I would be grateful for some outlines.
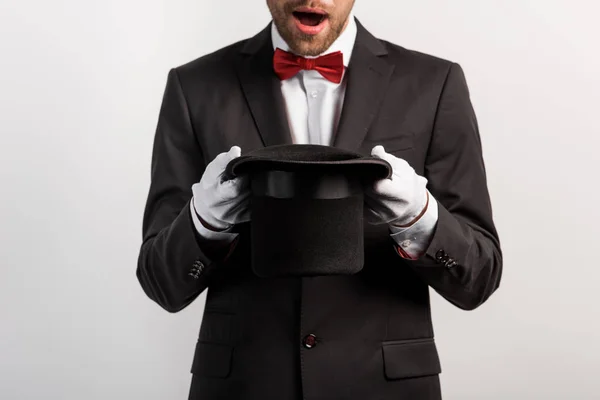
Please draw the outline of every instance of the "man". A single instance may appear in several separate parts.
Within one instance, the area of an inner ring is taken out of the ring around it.
[[[430,314],[429,285],[456,306],[470,311],[483,303],[499,285],[503,260],[493,220],[479,134],[461,66],[374,38],[352,15],[353,0],[267,0],[274,22],[257,35],[170,71],[154,143],[151,184],[143,221],[143,238],[136,275],[147,295],[170,313],[183,309],[208,287],[205,310],[193,361],[190,399],[328,399],[440,399],[439,364]],[[248,184],[243,178],[225,179],[223,173],[228,162],[246,151],[283,143],[306,143],[328,145],[386,159],[393,168],[393,176],[366,189],[365,267],[356,275],[266,279],[255,276],[250,267]]]

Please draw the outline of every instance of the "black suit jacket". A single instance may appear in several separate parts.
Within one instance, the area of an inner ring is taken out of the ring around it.
[[[151,181],[143,222],[143,240],[136,274],[146,294],[170,313],[180,311],[208,287],[206,304],[193,361],[190,399],[280,399],[291,400],[374,399],[440,399],[439,364],[430,312],[429,286],[458,307],[469,310],[480,306],[500,285],[502,258],[488,193],[479,132],[462,69],[457,64],[406,49],[371,36],[359,22],[357,39],[349,65],[345,102],[333,145],[368,155],[375,144],[383,144],[387,151],[408,161],[417,172],[429,179],[428,188],[439,204],[439,219],[433,239],[425,255],[415,262],[399,257],[387,226],[365,226],[365,267],[361,273],[351,276],[269,279],[259,279],[251,271],[248,223],[238,226],[239,239],[230,253],[202,240],[196,233],[190,214],[191,185],[199,181],[207,164],[218,154],[238,144],[243,153],[260,147],[291,142],[279,81],[272,71],[272,48],[269,27],[256,35],[170,71],[153,147]],[[316,336],[316,346],[305,346],[306,335]]]

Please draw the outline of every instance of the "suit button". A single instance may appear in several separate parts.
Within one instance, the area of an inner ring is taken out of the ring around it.
[[[445,264],[445,267],[449,269],[450,269],[458,265],[456,261],[455,260],[450,258]]]
[[[315,335],[313,334],[308,334],[303,340],[303,346],[308,349],[310,349],[316,346],[317,340]]]
[[[445,262],[445,261],[448,257],[448,256],[444,250],[438,250],[435,256],[437,262],[440,263]]]
[[[194,268],[200,270],[201,272],[204,268],[204,264],[201,261],[197,260],[193,263]]]

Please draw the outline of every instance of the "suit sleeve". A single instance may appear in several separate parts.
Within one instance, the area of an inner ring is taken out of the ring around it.
[[[169,312],[177,312],[189,305],[209,284],[214,271],[226,260],[228,253],[235,244],[224,244],[208,240],[199,235],[193,223],[191,212],[192,185],[200,180],[205,168],[205,161],[193,130],[185,98],[177,72],[174,68],[169,73],[154,139],[151,164],[151,182],[143,217],[142,236],[142,243],[139,254],[136,275],[146,295]]]
[[[425,254],[417,260],[408,261],[419,275],[435,290],[454,305],[466,310],[472,310],[484,303],[499,286],[502,272],[502,255],[499,238],[494,224],[477,121],[471,102],[468,88],[462,68],[454,63],[449,70],[439,102],[429,149],[426,160],[425,173],[428,180],[428,189],[438,206],[438,219],[435,231]]]

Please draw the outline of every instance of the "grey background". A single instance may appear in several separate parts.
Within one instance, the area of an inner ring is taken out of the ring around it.
[[[143,0],[5,0],[0,3],[0,375],[0,399],[187,399],[192,354],[203,310],[204,295],[179,314],[168,314],[145,297],[136,280],[135,271],[141,236],[141,218],[148,188],[152,140],[168,69],[251,35],[265,26],[270,18],[264,1]],[[443,365],[442,384],[446,399],[597,399],[600,388],[599,246],[598,173],[600,82],[598,3],[593,1],[479,0],[446,1],[358,0],[354,12],[372,33],[398,44],[459,62],[465,70],[480,123],[491,194],[505,257],[505,272],[500,290],[479,310],[463,312],[433,295],[434,324]]]

